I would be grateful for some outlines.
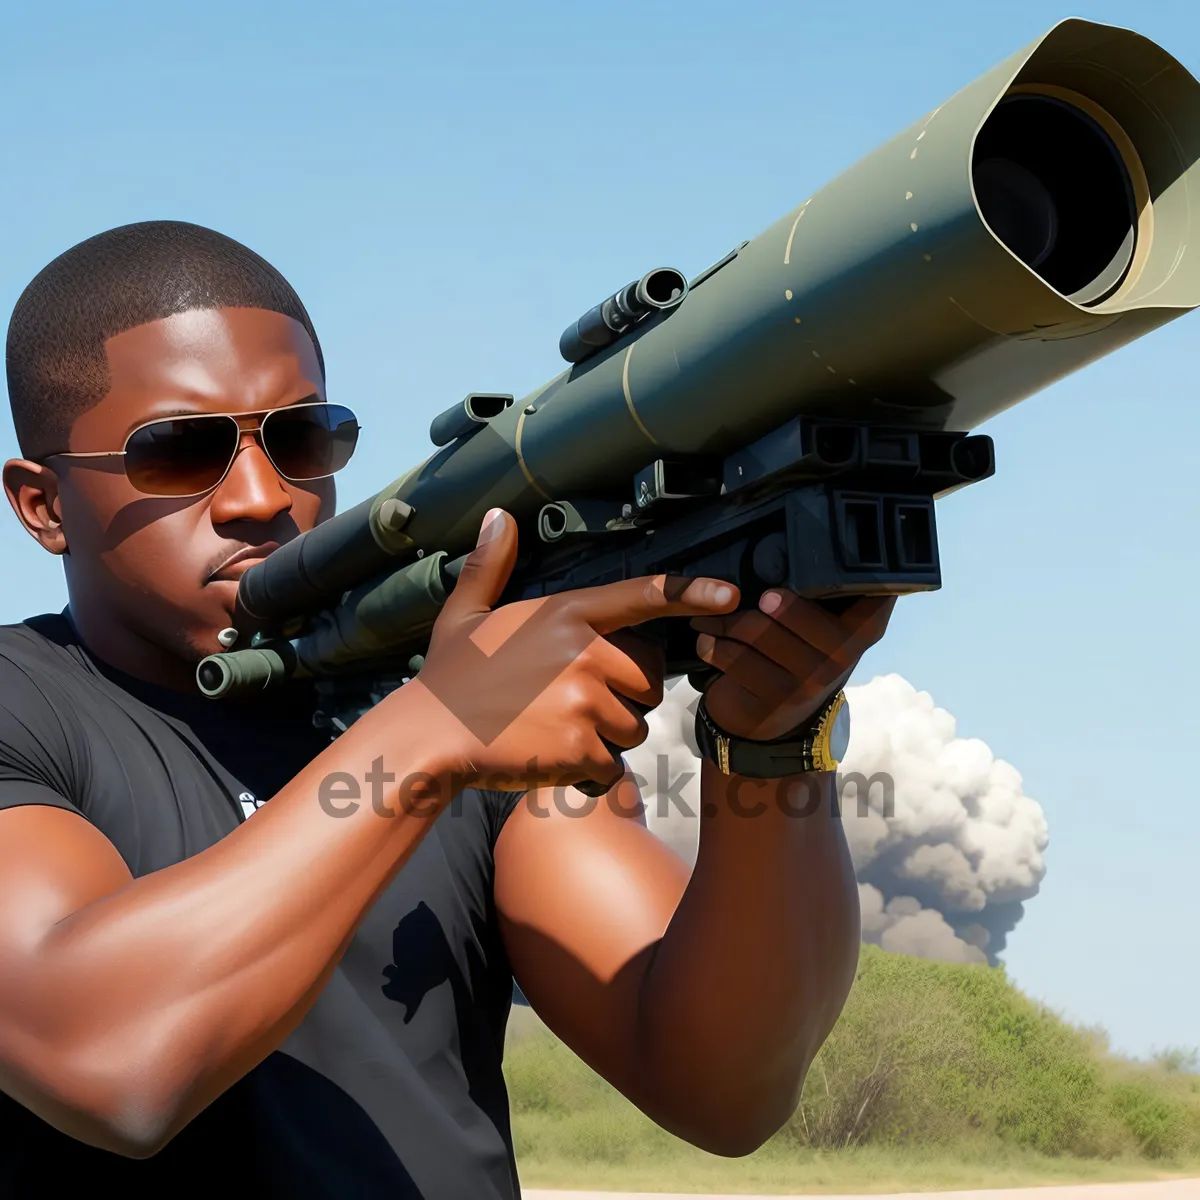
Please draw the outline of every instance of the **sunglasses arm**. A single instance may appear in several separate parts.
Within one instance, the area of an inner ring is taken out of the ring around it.
[[[119,457],[124,456],[125,450],[120,451],[98,452],[60,452],[45,456],[43,460],[43,463],[55,458],[96,458]]]

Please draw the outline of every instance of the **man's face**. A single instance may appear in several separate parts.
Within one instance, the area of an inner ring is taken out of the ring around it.
[[[189,662],[221,649],[215,635],[229,625],[241,574],[276,548],[333,514],[336,492],[332,478],[299,485],[285,481],[275,470],[252,431],[243,433],[236,459],[219,487],[201,496],[179,499],[148,496],[136,490],[125,476],[121,459],[51,459],[59,481],[62,529],[67,547],[65,562],[73,612],[81,605],[102,605],[107,620]],[[158,418],[193,413],[249,413],[325,397],[317,355],[305,328],[291,318],[261,309],[227,309],[190,312],[141,325],[105,343],[111,388],[101,402],[78,419],[70,435],[70,452],[119,451],[132,429]]]

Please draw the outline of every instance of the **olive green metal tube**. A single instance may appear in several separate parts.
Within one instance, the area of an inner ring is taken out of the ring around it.
[[[1133,32],[1071,19],[968,86],[780,219],[690,292],[680,306],[516,404],[467,442],[431,458],[376,498],[402,497],[416,509],[404,533],[420,546],[465,550],[491,504],[530,517],[546,502],[606,491],[658,456],[730,449],[800,413],[967,431],[1039,389],[1200,304],[1200,249],[1189,235],[1200,226],[1200,84],[1166,52]],[[1071,302],[1048,285],[995,237],[977,207],[971,172],[974,139],[1000,100],[1030,86],[1081,97],[1111,117],[1133,147],[1148,187],[1141,235],[1144,258],[1125,291],[1091,308]]]
[[[197,682],[202,693],[210,698],[216,699],[265,690],[289,678],[302,676],[304,672],[299,666],[289,644],[285,641],[239,651],[212,655],[202,660],[197,669]]]
[[[336,608],[319,616],[310,632],[293,642],[298,662],[313,675],[333,674],[364,659],[375,659],[393,652],[398,642],[406,637],[419,636],[431,628],[448,594],[443,575],[446,553],[438,552],[418,560],[380,580],[374,580],[353,592]]]
[[[531,534],[543,505],[586,498],[629,500],[632,475],[658,458],[690,454],[724,455],[800,414],[967,432],[1023,398],[1200,305],[1200,85],[1169,53],[1133,32],[1079,20],[1067,20],[966,87],[803,202],[696,280],[676,309],[649,318],[614,344],[571,367],[471,435],[448,445],[377,494],[366,521],[379,551],[409,561],[419,549],[462,554],[474,544],[484,512],[497,505],[513,513]],[[1119,287],[1095,301],[1069,298],[1008,247],[983,215],[973,157],[975,147],[997,130],[997,107],[1032,92],[1096,123],[1119,153],[1136,201],[1135,253]],[[321,554],[341,536],[361,542],[364,505],[324,526]],[[804,142],[799,128],[794,142],[780,147],[780,162],[789,168]],[[274,611],[287,612],[287,580],[281,577]],[[403,525],[395,519],[394,499],[405,502]],[[297,609],[311,597],[296,584]],[[244,576],[244,587],[256,583],[258,566]]]

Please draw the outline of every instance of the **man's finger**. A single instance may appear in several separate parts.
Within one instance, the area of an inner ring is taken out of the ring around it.
[[[772,589],[761,596],[759,607],[782,626],[814,646],[829,658],[844,661],[862,651],[866,645],[859,633],[862,628],[890,597],[863,597],[843,613],[835,614],[818,602],[805,599],[787,591]]]
[[[738,588],[723,581],[704,577],[688,578],[661,575],[652,577],[642,577],[580,590],[571,599],[572,609],[597,632],[603,635],[659,617],[717,615],[735,609],[739,596]]]
[[[659,694],[652,704],[661,703],[661,693],[665,680],[665,648],[660,641],[645,636],[636,628],[621,630],[605,636],[604,640],[628,657],[638,668],[650,684]]]
[[[618,752],[633,749],[646,740],[649,730],[644,712],[634,702],[614,696],[612,705],[597,715],[596,729],[606,746],[616,747]]]
[[[489,511],[483,519],[476,547],[466,559],[457,581],[441,611],[452,621],[491,610],[503,592],[516,560],[518,545],[516,522],[504,510],[497,508]]]
[[[816,669],[827,658],[820,651],[777,621],[757,610],[747,609],[721,617],[694,618],[690,625],[696,632],[741,643],[753,648],[766,658],[783,667],[798,679],[802,679]]]
[[[623,646],[614,645],[609,639],[597,637],[587,650],[603,675],[610,690],[619,696],[624,697],[648,709],[656,707],[662,701],[662,679],[661,672],[632,654]]]
[[[766,657],[756,649],[741,642],[702,633],[697,640],[697,652],[701,660],[721,671],[723,676],[737,682],[745,691],[759,700],[774,704],[781,703],[791,698],[801,684],[789,670]]]
[[[850,636],[836,615],[816,601],[805,599],[787,591],[774,589],[764,593],[759,602],[759,608],[775,621],[816,648],[827,657],[835,657],[844,651],[850,642]]]

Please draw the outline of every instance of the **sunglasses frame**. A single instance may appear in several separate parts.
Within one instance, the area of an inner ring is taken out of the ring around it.
[[[183,421],[220,419],[232,421],[237,429],[238,437],[228,461],[218,480],[209,486],[196,492],[180,494],[169,494],[146,492],[137,486],[126,471],[126,478],[141,494],[173,499],[189,499],[204,495],[218,488],[227,477],[242,449],[241,440],[243,435],[251,434],[277,474],[287,482],[297,484],[309,483],[332,477],[337,471],[301,479],[290,477],[280,469],[267,447],[263,434],[264,427],[272,414],[294,412],[302,409],[323,408],[338,408],[350,414],[356,430],[356,439],[362,428],[356,413],[345,405],[319,401],[303,401],[295,404],[243,413],[195,413],[156,418],[142,423],[130,431],[121,450],[97,452],[59,452],[45,456],[43,462],[54,458],[87,459],[126,457],[131,440],[143,430],[159,424],[175,424]],[[249,429],[242,423],[245,418],[257,418]]]

